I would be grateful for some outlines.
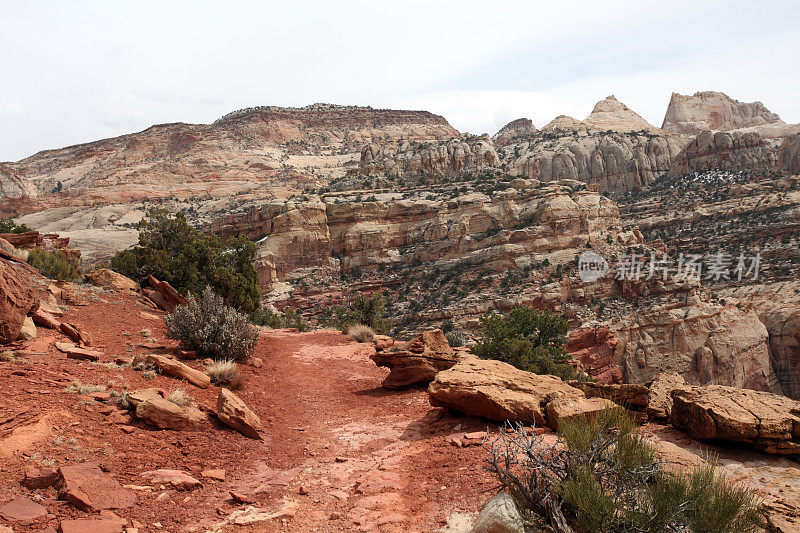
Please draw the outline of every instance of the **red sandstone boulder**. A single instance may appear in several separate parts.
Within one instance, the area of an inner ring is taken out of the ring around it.
[[[96,512],[107,509],[122,509],[131,507],[137,498],[134,493],[124,488],[115,480],[102,471],[97,463],[87,462],[59,468],[59,473],[61,477],[59,484],[60,498],[87,512]]]
[[[0,256],[0,344],[7,344],[16,340],[19,335],[27,316],[37,310],[39,303],[39,291],[31,281],[31,270],[29,266]]]
[[[378,365],[392,369],[389,375],[382,383],[383,388],[394,389],[418,383],[427,383],[433,380],[438,372],[452,367],[459,359],[458,355],[449,344],[440,329],[433,329],[425,332],[406,342],[394,345],[390,350],[378,351],[370,358]]]

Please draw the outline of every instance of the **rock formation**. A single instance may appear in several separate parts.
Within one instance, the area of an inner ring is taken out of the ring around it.
[[[531,135],[537,133],[537,129],[533,124],[531,120],[527,118],[520,118],[510,122],[501,128],[492,138],[494,144],[498,149],[517,140]]]
[[[486,268],[499,270],[524,266],[533,254],[547,254],[598,242],[621,230],[615,203],[591,191],[574,192],[557,184],[543,188],[520,191],[510,189],[490,197],[482,193],[470,193],[453,197],[399,199],[393,195],[382,195],[374,201],[360,201],[351,197],[329,196],[303,203],[272,204],[236,215],[230,215],[209,227],[212,232],[224,236],[243,233],[254,238],[260,237],[256,262],[262,290],[266,291],[276,282],[303,275],[311,268],[348,273],[356,269],[375,269],[381,266],[406,266],[419,262],[443,263],[448,261],[469,260]]]
[[[592,112],[583,122],[589,131],[595,130],[600,131],[610,131],[623,133],[628,132],[637,132],[642,131],[655,133],[659,133],[659,129],[650,124],[639,115],[611,95],[596,104]]]
[[[444,178],[461,177],[497,168],[500,162],[491,139],[486,135],[478,137],[466,135],[458,139],[435,142],[411,143],[404,141],[394,144],[368,144],[362,149],[360,163],[357,175],[384,175],[392,178],[420,180],[425,179],[440,180]]]
[[[500,152],[503,168],[512,175],[536,179],[545,182],[566,179],[581,181],[602,192],[608,192],[617,195],[649,185],[658,177],[669,170],[673,161],[687,143],[682,137],[632,133],[592,133],[580,135],[562,135],[552,139],[540,139],[521,142],[507,146]]]
[[[382,387],[389,389],[399,388],[418,383],[427,383],[433,380],[438,372],[450,368],[460,359],[439,329],[427,331],[415,337],[409,341],[397,344],[387,351],[379,350],[370,357],[377,365],[390,368],[391,372],[382,383]]]
[[[669,176],[678,177],[694,172],[702,172],[710,170],[737,171],[750,171],[768,173],[778,169],[778,155],[775,148],[763,140],[757,133],[723,132],[713,133],[707,129],[697,135],[678,155],[673,162],[669,171]]]
[[[722,131],[753,127],[760,127],[770,125],[784,126],[778,115],[769,111],[761,102],[745,103],[732,99],[723,93],[712,91],[705,91],[689,96],[673,93],[668,106],[662,126],[663,131],[673,133],[695,135],[704,130]],[[762,133],[770,131],[765,129]]]
[[[34,270],[26,264],[20,263],[10,254],[0,250],[0,345],[14,342],[18,337],[27,317],[35,312],[39,308],[40,291],[33,280],[36,275]]]
[[[800,450],[800,402],[778,395],[730,387],[709,386],[705,387],[689,387],[676,390],[672,393],[673,405],[670,418],[672,425],[689,433],[692,437],[703,440],[715,439],[747,443],[767,453],[782,454],[797,454]]]
[[[625,319],[614,332],[618,341],[615,358],[626,383],[646,383],[654,379],[660,372],[676,372],[692,384],[717,384],[775,392],[780,391],[771,363],[767,330],[752,309],[741,309],[732,303],[725,305],[696,301],[684,306],[670,305],[637,311]]]
[[[779,151],[779,167],[789,172],[796,174],[800,173],[800,134],[796,134],[785,139],[781,145]]]

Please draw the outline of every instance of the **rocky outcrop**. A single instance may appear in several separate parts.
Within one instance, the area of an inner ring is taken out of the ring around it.
[[[609,326],[583,328],[570,331],[565,348],[572,358],[580,362],[582,369],[599,382],[604,384],[621,383],[622,379],[622,373],[614,364],[614,356],[618,342]]]
[[[652,418],[658,420],[668,420],[672,411],[673,402],[672,397],[672,392],[678,389],[685,388],[687,385],[684,379],[678,374],[674,372],[665,372],[658,375],[649,386],[646,399],[647,403],[646,413]]]
[[[529,136],[538,132],[537,128],[533,124],[531,120],[527,118],[520,118],[510,122],[501,128],[492,138],[494,145],[498,148],[500,148],[517,140],[517,139]]]
[[[502,166],[509,174],[535,179],[544,182],[567,179],[580,181],[602,192],[618,195],[649,185],[658,177],[669,170],[673,161],[687,143],[686,139],[676,136],[655,135],[651,133],[591,133],[578,135],[560,135],[553,139],[547,138],[528,140],[506,146],[501,152]]]
[[[376,175],[384,175],[391,178],[416,180],[425,179],[437,180],[465,176],[499,167],[500,161],[490,137],[486,135],[480,137],[470,136],[444,141],[415,144],[404,141],[397,144],[368,144],[362,150],[358,174],[367,176]]]
[[[6,164],[0,164],[0,198],[11,197],[36,196],[37,192],[36,187],[24,176],[10,165]]]
[[[167,281],[160,281],[148,274],[148,282],[149,286],[141,290],[143,294],[160,309],[168,312],[172,312],[178,306],[186,304],[189,300],[179,294],[177,290],[172,287]]]
[[[781,168],[791,173],[798,174],[800,173],[800,134],[796,134],[785,139],[781,144],[778,155],[780,169]]]
[[[17,262],[11,255],[0,251],[0,344],[7,344],[15,341],[18,337],[27,317],[38,309],[39,304],[40,290],[32,283],[32,269],[27,265]]]
[[[639,384],[606,384],[595,382],[569,381],[569,384],[583,391],[587,398],[602,398],[610,400],[616,404],[631,410],[642,411],[648,404],[648,396],[649,390],[647,386]]]
[[[775,454],[797,454],[800,450],[800,402],[778,395],[731,387],[717,386],[689,387],[672,391],[673,405],[670,418],[672,425],[701,440],[723,440],[747,443],[764,452]]]
[[[370,357],[379,366],[391,368],[390,374],[382,381],[382,387],[389,389],[401,388],[413,384],[431,382],[438,372],[452,367],[458,360],[458,356],[448,342],[441,330],[433,329],[418,335],[409,341],[397,344],[387,351],[378,351]]]
[[[673,162],[669,171],[669,177],[679,177],[694,172],[702,172],[710,170],[739,171],[752,171],[766,173],[778,170],[778,155],[775,147],[767,143],[756,133],[722,132],[713,133],[706,129],[697,135],[678,155]]]
[[[732,99],[723,93],[712,91],[705,91],[689,96],[673,93],[666,112],[662,126],[663,130],[672,133],[696,135],[704,130],[728,130],[772,124],[783,123],[777,115],[769,111],[761,102],[745,103]]]
[[[567,411],[567,406],[549,414],[546,408],[548,404],[560,398],[578,401],[585,400],[585,394],[554,376],[534,374],[520,370],[500,361],[479,359],[473,356],[463,359],[450,369],[439,372],[429,386],[428,392],[431,405],[449,408],[466,414],[501,421],[507,420],[552,427],[559,423],[554,419],[548,419],[548,414],[552,416]]]
[[[687,305],[669,305],[639,310],[625,318],[615,330],[615,335],[618,340],[615,356],[616,365],[622,370],[625,382],[646,384],[662,372],[676,372],[692,384],[717,384],[766,391],[779,392],[778,383],[771,365],[767,331],[753,309],[740,309],[737,305],[704,302],[696,298]]]

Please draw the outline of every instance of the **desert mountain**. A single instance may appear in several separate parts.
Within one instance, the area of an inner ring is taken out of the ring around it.
[[[604,99],[597,102],[589,116],[583,122],[565,115],[558,116],[541,129],[545,132],[598,131],[609,131],[621,133],[644,131],[655,133],[660,133],[659,129],[649,123],[643,118],[624,104],[616,99],[612,94]]]
[[[800,125],[786,125],[777,114],[773,113],[760,102],[745,103],[731,98],[724,93],[713,91],[704,91],[690,96],[673,93],[668,106],[662,126],[663,130],[671,133],[688,134],[696,134],[704,130],[720,131],[737,130],[754,131],[765,137],[783,137],[800,132]]]
[[[519,118],[508,123],[495,134],[492,138],[495,146],[499,148],[506,145],[519,138],[534,134],[538,131],[529,118]]]

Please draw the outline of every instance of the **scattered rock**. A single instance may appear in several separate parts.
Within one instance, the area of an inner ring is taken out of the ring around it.
[[[660,374],[654,379],[649,388],[647,399],[647,407],[646,411],[651,418],[658,420],[665,420],[669,419],[673,403],[671,394],[673,390],[679,389],[687,386],[683,377],[674,372],[665,372]]]
[[[59,533],[128,533],[126,530],[126,520],[120,518],[106,517],[101,518],[90,518],[70,520],[62,520],[59,526]]]
[[[141,354],[134,356],[132,363],[134,367],[140,364],[149,364],[159,369],[164,374],[174,377],[178,379],[185,380],[201,388],[206,388],[210,385],[211,381],[209,376],[203,372],[196,370],[181,362],[158,354]]]
[[[458,361],[458,357],[440,330],[434,329],[425,332],[406,342],[395,345],[390,351],[378,351],[370,358],[379,366],[389,367],[392,371],[382,383],[383,388],[395,389],[417,383],[426,383],[432,381],[438,372],[452,367]]]
[[[563,397],[554,400],[548,403],[546,407],[547,416],[549,427],[554,429],[558,429],[559,424],[564,421],[584,417],[589,418],[603,411],[616,408],[617,404],[605,398],[596,397],[590,398],[584,398]]]
[[[0,516],[11,522],[31,522],[47,514],[47,511],[45,507],[25,497],[19,497],[0,507]]]
[[[40,308],[31,316],[35,324],[42,327],[55,330],[60,330],[61,322],[52,314]]]
[[[670,421],[673,426],[700,440],[716,439],[747,443],[764,452],[775,454],[800,454],[800,402],[775,394],[731,387],[713,385],[705,387],[692,386],[672,391],[673,406],[671,412]]]
[[[86,462],[59,468],[60,479],[59,484],[59,495],[61,499],[65,500],[86,512],[96,512],[106,509],[122,509],[131,507],[134,503],[136,498],[134,493],[124,488],[115,480],[103,472],[96,462]]]
[[[137,391],[128,395],[128,400],[135,408],[136,416],[150,424],[161,429],[171,429],[181,431],[196,431],[202,429],[206,420],[205,415],[198,409],[192,406],[181,407],[165,399],[158,389],[151,388]]]
[[[485,360],[472,356],[467,356],[450,369],[439,372],[429,386],[428,392],[431,405],[450,408],[469,415],[480,416],[499,421],[511,420],[526,423],[534,423],[539,426],[548,425],[545,415],[545,405],[558,398],[570,398],[581,399],[585,398],[583,392],[573,387],[554,376],[535,374],[523,371],[503,362],[492,360]]]
[[[505,492],[500,492],[490,500],[483,508],[477,518],[469,533],[525,533],[524,523],[521,515],[512,497]]]
[[[59,473],[54,469],[45,467],[39,468],[32,466],[26,466],[24,473],[24,478],[21,483],[25,487],[31,490],[43,489],[54,485],[59,479]]]
[[[214,479],[220,481],[225,481],[226,475],[226,469],[208,469],[201,472],[201,476],[205,478]]]
[[[87,281],[93,285],[120,292],[136,292],[140,289],[138,283],[118,273],[106,268],[101,268],[85,274]]]
[[[27,341],[35,339],[37,335],[36,326],[31,316],[26,316],[16,340]]]
[[[150,287],[142,290],[143,293],[161,309],[168,312],[172,312],[177,306],[188,303],[188,300],[180,295],[168,282],[158,280],[149,274],[148,281]]]
[[[242,400],[232,392],[225,388],[221,388],[218,398],[217,410],[217,414],[220,421],[250,438],[257,439],[261,439],[259,432],[262,427],[261,420],[254,412],[250,410]]]
[[[69,323],[63,322],[60,325],[60,331],[77,344],[87,346],[92,346],[92,340],[90,335],[84,329],[77,325]]]
[[[252,495],[248,495],[243,493],[231,490],[229,493],[232,499],[243,503],[250,504],[254,503],[255,499]]]
[[[151,483],[182,491],[193,489],[202,485],[200,481],[181,471],[177,470],[163,469],[145,472],[140,475],[148,479]]]
[[[65,342],[56,342],[55,345],[58,350],[66,354],[67,358],[71,359],[80,360],[92,361],[94,362],[99,361],[100,357],[104,356],[104,352],[95,350],[91,350],[84,348],[78,347],[71,343]]]

